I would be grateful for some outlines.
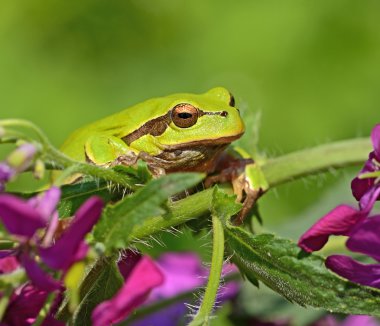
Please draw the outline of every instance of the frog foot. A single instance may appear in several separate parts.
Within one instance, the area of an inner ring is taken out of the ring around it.
[[[109,167],[113,167],[119,165],[132,166],[136,164],[138,159],[139,159],[139,156],[134,153],[132,151],[125,154],[119,156],[113,161],[108,164]]]
[[[249,180],[243,172],[236,178],[232,180],[232,184],[234,192],[237,196],[237,201],[242,203],[242,208],[239,213],[235,217],[233,222],[237,225],[241,225],[246,217],[249,213],[255,204],[258,199],[265,191],[261,188],[252,188]]]
[[[251,210],[260,196],[268,189],[268,185],[258,165],[251,160],[240,160],[242,161],[240,166],[236,164],[233,166],[222,170],[219,174],[207,177],[204,183],[206,188],[210,187],[216,183],[220,183],[231,182],[234,193],[237,197],[237,202],[242,203],[243,207],[234,219],[234,223],[238,225],[242,224],[245,218]]]

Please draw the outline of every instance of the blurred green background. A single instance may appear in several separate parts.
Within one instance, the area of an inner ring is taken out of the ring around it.
[[[248,130],[256,127],[259,121],[252,119],[253,113],[261,112],[261,121],[259,145],[262,152],[271,156],[329,141],[369,134],[372,127],[378,120],[380,101],[380,5],[379,1],[307,0],[277,1],[175,0],[152,0],[110,1],[91,0],[73,1],[11,0],[0,4],[0,118],[18,117],[32,120],[42,128],[58,147],[75,128],[149,98],[176,92],[201,92],[218,85],[227,87],[234,95],[248,122]],[[292,216],[316,201],[327,186],[337,179],[328,176],[303,182],[281,187],[266,196],[261,203],[263,214],[269,225]],[[241,142],[249,149],[255,140],[247,135]]]
[[[265,155],[272,156],[334,140],[367,135],[379,118],[380,94],[380,2],[375,0],[311,0],[267,1],[245,0],[236,1],[218,0],[132,0],[128,1],[102,0],[65,1],[59,0],[4,0],[0,5],[0,118],[16,117],[32,120],[44,130],[55,145],[59,146],[70,133],[78,127],[152,97],[178,92],[203,92],[214,86],[225,86],[233,93],[246,119],[248,129],[255,129],[259,122],[253,118],[255,113],[261,112],[259,148]],[[295,238],[315,220],[339,202],[352,202],[348,183],[357,169],[352,169],[282,186],[266,195],[259,203],[266,227],[284,235]],[[241,143],[249,149],[256,140],[246,136]],[[290,224],[295,219],[300,222]]]
[[[248,132],[241,143],[249,150],[256,141],[250,132],[259,125],[253,113],[261,112],[259,148],[265,155],[272,156],[334,140],[369,134],[372,127],[379,120],[380,90],[380,3],[376,1],[284,1],[162,0],[102,1],[98,0],[70,1],[14,0],[1,2],[0,19],[0,118],[16,117],[32,120],[45,131],[53,143],[59,146],[70,133],[78,127],[152,97],[178,92],[203,92],[212,87],[220,85],[227,87],[234,95],[246,119]],[[280,187],[263,198],[260,206],[268,227],[274,226],[302,212],[304,208],[318,201],[322,193],[339,179],[329,175]],[[352,173],[344,181],[347,186]],[[346,191],[348,202],[351,195]]]

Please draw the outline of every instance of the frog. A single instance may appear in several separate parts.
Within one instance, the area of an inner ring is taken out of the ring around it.
[[[253,160],[245,155],[239,159],[233,158],[226,152],[226,148],[234,141],[240,138],[245,133],[245,126],[239,110],[235,105],[234,97],[225,87],[215,87],[202,94],[184,93],[178,93],[146,100],[81,128],[73,132],[62,145],[61,150],[65,154],[75,160],[105,167],[112,167],[117,165],[134,166],[138,160],[143,160],[154,177],[176,172],[202,172],[208,176],[204,183],[208,187],[218,182],[231,181],[238,200],[243,202],[242,216],[237,219],[241,222],[256,200],[265,190],[265,186],[257,185],[249,179],[252,173],[248,171],[257,168]]]

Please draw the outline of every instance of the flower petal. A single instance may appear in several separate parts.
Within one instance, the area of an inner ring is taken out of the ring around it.
[[[336,273],[345,278],[355,283],[380,288],[380,264],[362,264],[356,261],[350,257],[342,255],[332,255],[327,258],[325,263],[327,267]]]
[[[366,315],[350,315],[339,325],[342,326],[378,326],[380,325],[377,321],[375,317],[370,316]]]
[[[359,201],[362,197],[374,184],[374,178],[369,178],[361,179],[357,177],[352,180],[351,185],[352,193],[356,200]],[[361,171],[360,171],[358,175],[364,174],[365,173],[377,171],[372,161],[375,157],[374,151],[369,154],[369,157]]]
[[[359,205],[361,210],[365,211],[369,214],[373,207],[375,203],[378,199],[380,195],[380,184],[378,184],[373,186],[361,197]]]
[[[82,259],[85,255],[87,251],[87,247],[83,241],[86,234],[91,231],[92,228],[96,223],[100,217],[103,205],[102,201],[99,197],[93,196],[86,201],[78,210],[72,222],[65,233],[58,240],[53,246],[46,248],[39,247],[39,250],[41,257],[48,266],[54,269],[60,269],[65,270],[74,262]]]
[[[32,325],[45,303],[49,293],[41,290],[29,283],[27,283],[16,289],[12,295],[10,302],[5,312],[1,325],[12,325],[19,326]],[[54,319],[53,317],[57,310],[50,309],[42,324],[44,326],[63,326],[65,324]],[[62,296],[63,289],[58,294],[58,296]],[[53,306],[56,305],[54,301]]]
[[[51,187],[51,188],[37,196],[33,197],[27,201],[29,202],[28,203],[38,211],[42,217],[44,217],[46,222],[49,222],[51,217],[53,214],[59,201],[61,194],[61,190],[57,187]]]
[[[35,287],[32,284],[28,283],[17,289],[12,296],[2,321],[7,325],[32,325],[35,319],[38,315],[45,302],[48,295],[48,292],[43,291]]]
[[[378,124],[372,129],[371,136],[371,140],[373,145],[374,151],[377,157],[380,158],[380,124]]]
[[[3,162],[0,162],[0,192],[3,192],[5,189],[5,184],[13,178],[16,173],[16,171],[7,164]]]
[[[123,319],[137,307],[143,303],[152,289],[163,282],[163,275],[150,258],[145,256],[141,259],[133,270],[123,286],[113,298],[98,305],[92,313],[93,326],[98,326],[111,325]]]
[[[134,251],[130,250],[126,250],[128,251],[123,252],[121,258],[118,262],[118,267],[120,272],[124,279],[125,280],[128,278],[130,274],[142,257],[141,253]]]
[[[18,147],[12,152],[9,154],[6,160],[9,165],[13,168],[15,168],[17,172],[21,172],[28,168],[32,162],[37,150],[36,146],[30,143],[24,143]]]
[[[7,256],[7,257],[1,258],[0,261],[0,275],[13,272],[15,270],[20,267],[20,265],[15,256]]]
[[[5,227],[11,234],[22,236],[29,238],[33,236],[37,229],[44,227],[46,225],[45,221],[36,210],[31,207],[28,203],[21,199],[15,196],[7,194],[0,194],[0,219],[2,220]]]
[[[357,227],[353,229],[348,240],[347,239],[346,245],[348,249],[355,252],[359,252],[367,255],[379,261],[380,261],[380,254],[379,250],[380,246],[380,216],[374,216],[366,220]]]
[[[61,288],[61,283],[53,278],[49,274],[42,270],[40,266],[30,257],[28,253],[21,253],[20,263],[24,266],[25,270],[33,284],[40,289],[44,291],[50,292]]]
[[[340,205],[319,220],[305,233],[301,237],[298,244],[304,251],[311,252],[321,249],[327,242],[330,235],[348,235],[352,228],[366,217],[367,213],[355,209],[347,205]]]
[[[187,291],[195,291],[196,289],[205,285],[209,271],[203,266],[199,256],[194,253],[184,252],[179,253],[166,253],[160,256],[156,262],[164,276],[164,282],[152,290],[147,300],[144,304],[150,304],[155,301],[169,298]],[[156,325],[174,326],[188,324],[189,319],[187,315],[188,311],[186,300],[179,299],[164,309],[160,310],[132,323],[133,326]],[[216,302],[220,304],[236,296],[239,290],[239,286],[238,282],[230,282],[223,284],[218,291]],[[222,272],[223,278],[227,275],[234,272],[238,272],[238,270],[233,264],[224,264]]]
[[[160,256],[156,262],[164,276],[165,281],[158,287],[153,290],[150,296],[150,301],[173,296],[178,294],[201,286],[205,284],[208,273],[207,269],[203,268],[201,260],[197,254],[188,252],[189,253],[166,253]]]

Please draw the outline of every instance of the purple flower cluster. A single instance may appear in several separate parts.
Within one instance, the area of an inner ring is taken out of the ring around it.
[[[76,262],[83,259],[87,255],[88,247],[84,240],[85,235],[89,232],[100,217],[103,204],[99,197],[91,197],[77,211],[69,226],[58,239],[56,235],[59,225],[58,214],[55,208],[60,198],[60,189],[53,187],[44,193],[28,200],[24,200],[9,194],[0,194],[0,220],[17,245],[13,250],[0,250],[0,273],[8,273],[22,267],[28,275],[30,281],[14,291],[4,318],[6,320],[14,317],[12,313],[14,306],[20,307],[27,297],[33,294],[36,298],[41,298],[41,302],[36,299],[34,308],[26,309],[26,315],[19,314],[16,318],[24,318],[25,323],[9,323],[17,325],[28,325],[28,320],[34,319],[29,315],[37,315],[48,294],[53,291],[62,292],[63,288],[62,279],[70,267]],[[52,276],[60,274],[58,278]]]
[[[346,243],[347,248],[352,251],[364,254],[374,259],[379,262],[378,264],[363,264],[358,262],[349,256],[341,255],[335,255],[329,256],[326,260],[326,266],[333,271],[342,276],[354,282],[364,285],[380,288],[380,219],[380,215],[370,215],[376,201],[380,199],[380,124],[374,127],[371,134],[371,138],[374,150],[369,154],[369,158],[358,176],[353,180],[351,184],[353,195],[359,202],[359,208],[357,209],[347,205],[340,205],[331,211],[314,224],[307,232],[303,234],[299,241],[299,246],[306,251],[310,252],[321,249],[326,243],[330,235],[343,235],[349,237]],[[370,177],[360,175],[371,173]]]
[[[88,247],[83,238],[98,220],[102,209],[102,201],[96,197],[89,198],[78,210],[68,226],[61,235],[56,207],[60,198],[60,189],[53,187],[42,194],[27,200],[8,194],[0,194],[0,220],[17,246],[10,250],[0,250],[0,274],[8,274],[23,268],[29,278],[27,282],[14,289],[2,321],[6,325],[32,325],[50,294],[55,292],[56,298],[42,325],[64,325],[53,318],[62,300],[64,291],[63,278],[72,265],[86,256]],[[205,285],[208,270],[203,267],[199,257],[191,253],[180,254],[168,253],[160,257],[156,263],[151,258],[128,251],[118,263],[120,273],[124,278],[124,284],[113,298],[99,304],[92,313],[92,319],[95,326],[111,325],[125,319],[131,312],[144,303],[152,303]],[[175,325],[174,321],[183,319],[187,311],[186,302],[177,302],[167,310],[151,315],[142,321],[136,322],[136,326],[146,322],[168,320],[167,325]],[[238,289],[237,283],[230,282],[218,297],[219,301],[227,300],[236,294]],[[227,265],[224,272],[230,272],[232,267]]]

